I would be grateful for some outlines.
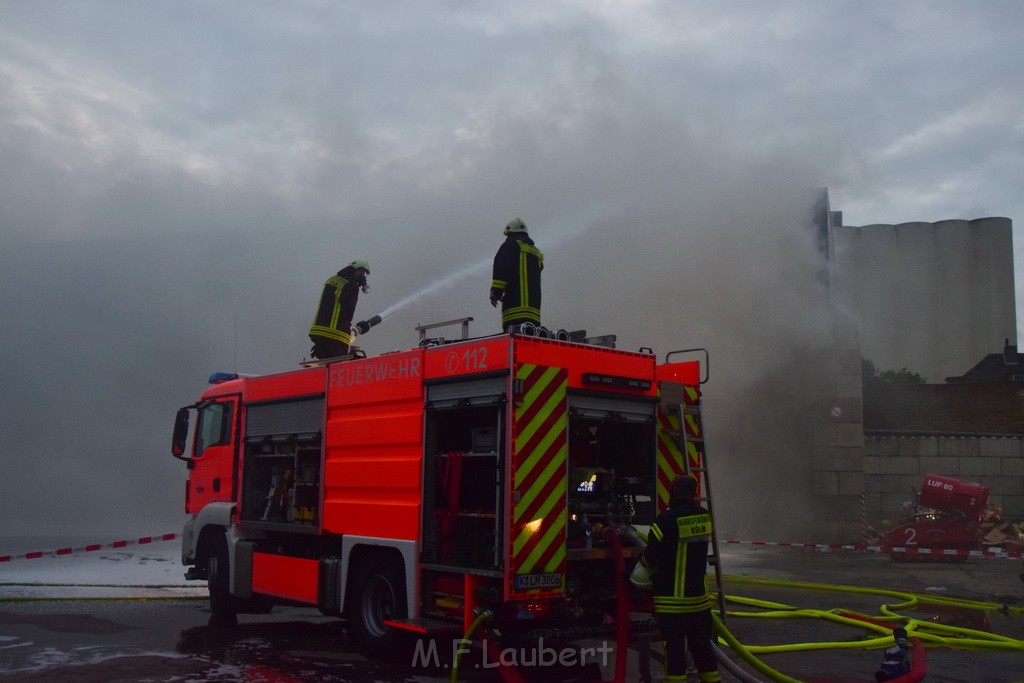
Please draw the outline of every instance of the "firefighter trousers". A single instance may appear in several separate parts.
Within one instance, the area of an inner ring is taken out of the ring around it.
[[[349,344],[336,340],[330,339],[323,337],[310,335],[310,339],[314,342],[311,351],[311,357],[319,359],[324,359],[337,357],[348,354],[350,349]]]
[[[721,680],[712,646],[713,624],[710,609],[689,613],[657,614],[658,623],[665,646],[665,670],[667,683],[686,682],[687,647],[693,657],[694,663],[700,679],[703,683],[710,683]]]

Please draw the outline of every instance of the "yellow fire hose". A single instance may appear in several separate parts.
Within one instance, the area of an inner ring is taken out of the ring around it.
[[[880,605],[881,616],[867,616],[848,611],[803,609],[768,601],[726,595],[727,602],[761,609],[756,612],[727,612],[728,617],[745,618],[818,618],[863,629],[875,636],[860,641],[820,642],[754,646],[744,646],[726,627],[716,613],[712,612],[716,632],[721,641],[757,671],[772,680],[791,683],[796,680],[775,670],[756,657],[760,654],[833,649],[882,649],[893,644],[891,630],[886,626],[871,622],[890,622],[904,628],[926,647],[942,647],[951,649],[1024,652],[1024,641],[992,633],[920,620],[898,614],[896,610],[912,610],[922,603],[1012,614],[1024,614],[1024,608],[961,599],[940,597],[880,589],[727,575],[727,580],[735,583],[826,591],[877,595],[896,598],[903,601],[895,605]]]
[[[490,609],[481,611],[463,636],[462,643],[470,641],[478,628],[484,623],[493,617],[494,613]],[[450,679],[450,683],[457,683],[461,657],[465,649],[460,645],[456,651]]]
[[[726,601],[759,608],[761,612],[727,612],[728,616],[756,618],[818,618],[866,630],[875,636],[859,641],[805,643],[769,646],[743,646],[725,626],[713,609],[712,615],[716,633],[721,640],[754,669],[774,681],[796,682],[792,678],[773,669],[754,655],[758,654],[835,649],[883,649],[893,644],[892,629],[882,624],[892,621],[893,627],[901,626],[926,646],[969,650],[1024,651],[1024,641],[961,627],[953,627],[929,621],[922,621],[899,615],[896,610],[912,610],[920,603],[1023,615],[1024,608],[953,598],[947,598],[874,588],[728,575],[723,578],[734,583],[893,597],[903,602],[893,605],[880,605],[881,616],[860,615],[847,611],[852,616],[844,616],[841,610],[819,610],[801,609],[777,603],[734,596],[725,596]],[[640,547],[646,544],[646,536],[628,526],[629,536]],[[724,666],[733,664],[716,645],[716,656]]]

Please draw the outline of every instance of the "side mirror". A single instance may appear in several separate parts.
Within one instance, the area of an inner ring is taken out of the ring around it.
[[[172,448],[171,452],[173,456],[179,459],[187,461],[192,460],[184,455],[189,431],[190,419],[190,407],[185,407],[178,410],[175,421],[172,439]]]

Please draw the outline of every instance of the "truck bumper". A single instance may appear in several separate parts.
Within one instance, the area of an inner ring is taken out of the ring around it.
[[[182,533],[181,562],[183,566],[195,565],[196,546],[195,548],[196,534],[196,516],[192,516],[185,524]]]

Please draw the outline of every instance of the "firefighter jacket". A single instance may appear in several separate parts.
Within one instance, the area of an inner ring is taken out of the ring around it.
[[[505,241],[499,248],[494,258],[491,298],[502,301],[502,325],[530,322],[540,325],[541,293],[541,272],[543,268],[543,254],[536,247],[532,239],[524,232],[515,232],[508,235]]]
[[[707,556],[712,524],[709,512],[691,501],[674,505],[657,517],[650,529],[648,544],[641,558],[641,562],[653,571],[652,579],[655,611],[661,614],[682,614],[698,612],[710,608],[712,603],[706,582]]]
[[[356,271],[352,266],[347,266],[326,281],[309,334],[311,338],[320,337],[338,341],[347,344],[351,344],[351,326],[361,285],[357,280]]]

